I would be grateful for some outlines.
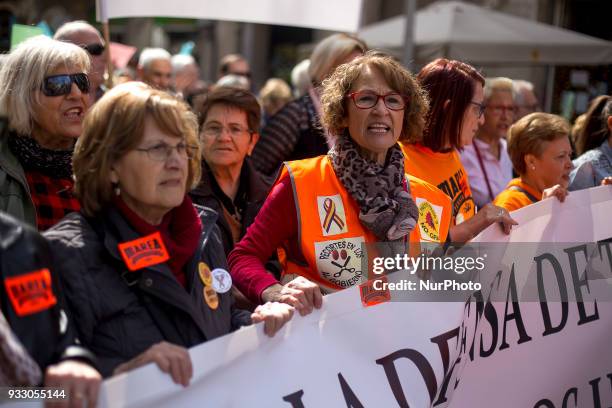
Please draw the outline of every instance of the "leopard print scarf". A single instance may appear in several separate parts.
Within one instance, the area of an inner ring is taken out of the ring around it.
[[[366,159],[361,156],[352,138],[346,133],[338,138],[335,145],[328,153],[329,158],[336,175],[349,193],[357,202],[360,209],[359,218],[363,225],[374,233],[380,241],[396,241],[401,240],[411,232],[415,226],[418,218],[418,209],[410,193],[409,185],[404,182],[404,157],[398,145],[394,145],[388,150],[386,163],[384,166]]]

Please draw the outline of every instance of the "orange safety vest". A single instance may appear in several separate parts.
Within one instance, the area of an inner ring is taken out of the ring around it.
[[[454,148],[451,152],[443,153],[434,152],[427,147],[420,144],[406,144],[398,142],[404,154],[405,171],[436,186],[450,197],[453,203],[453,225],[459,224],[475,215],[476,209],[472,195],[467,174],[461,162],[458,152]]]
[[[365,279],[362,263],[365,255],[361,244],[379,241],[373,233],[363,226],[359,220],[359,207],[338,179],[326,155],[313,158],[290,162],[286,162],[279,179],[289,176],[292,184],[298,222],[298,234],[299,246],[306,263],[287,258],[283,273],[283,283],[299,275],[317,283],[325,294],[356,285]],[[419,219],[409,238],[410,243],[429,242],[445,243],[452,216],[452,205],[448,196],[432,185],[420,179],[407,175],[411,194],[419,210]]]
[[[541,200],[542,193],[536,190],[530,186],[522,182],[520,177],[511,180],[503,191],[497,196],[493,202],[494,205],[502,207],[509,211],[514,211],[523,207],[534,203]]]

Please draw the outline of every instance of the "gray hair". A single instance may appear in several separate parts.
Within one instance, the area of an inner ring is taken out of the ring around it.
[[[196,62],[194,57],[190,55],[184,54],[177,54],[172,56],[171,60],[172,70],[174,75],[184,70],[187,66],[192,65],[196,66]]]
[[[97,29],[93,26],[87,22],[83,20],[78,20],[65,23],[58,28],[53,37],[53,39],[61,41],[70,41],[70,37],[71,37],[76,33],[84,31],[95,33],[97,34],[101,41],[103,41],[102,37]]]
[[[512,79],[504,77],[493,77],[491,78],[485,78],[484,97],[485,101],[489,99],[494,92],[510,92],[513,101],[516,97]]]
[[[525,103],[524,99],[523,90],[534,93],[534,87],[533,83],[525,80],[513,80],[514,96],[514,100],[517,105],[521,106]]]
[[[295,65],[291,72],[291,82],[294,89],[294,95],[296,98],[301,96],[308,92],[309,87],[311,82],[310,77],[308,71],[310,64],[310,59],[305,59]]]
[[[24,136],[31,133],[34,120],[34,104],[39,102],[39,95],[36,91],[41,89],[45,77],[55,70],[62,66],[70,70],[76,69],[86,73],[90,70],[90,59],[88,54],[81,48],[71,43],[59,41],[41,35],[33,37],[25,41],[12,51],[4,61],[0,70],[0,115],[9,116],[9,128]]]
[[[162,48],[144,48],[141,53],[138,62],[138,66],[144,69],[144,70],[148,70],[152,62],[158,60],[166,60],[171,63],[171,57],[170,53],[166,50]]]
[[[229,74],[222,77],[216,82],[215,86],[226,87],[232,87],[241,89],[246,90],[250,90],[250,81],[242,75]]]

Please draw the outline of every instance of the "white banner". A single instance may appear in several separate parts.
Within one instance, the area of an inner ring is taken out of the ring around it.
[[[440,407],[595,407],[612,405],[612,307],[609,281],[612,274],[612,243],[601,241],[612,237],[612,187],[602,187],[570,194],[565,203],[550,199],[512,213],[520,224],[509,237],[502,235],[494,225],[477,239],[483,242],[564,242],[559,254],[543,251],[515,256],[511,244],[500,255],[499,271],[482,288],[483,302],[387,302],[364,309],[357,287],[324,297],[323,309],[305,317],[296,316],[272,339],[266,337],[260,326],[249,327],[189,350],[195,367],[191,385],[185,389],[175,384],[153,364],[107,380],[101,392],[101,407],[187,407],[200,406],[223,407],[259,406],[266,407]],[[534,268],[539,270],[543,285],[557,284],[573,294],[568,302],[518,302],[534,275]],[[585,276],[582,271],[587,262],[595,263],[602,276]],[[590,259],[580,248],[580,242],[600,242],[589,249]],[[574,301],[579,292],[583,302]],[[498,302],[496,296],[508,301]]]
[[[97,0],[97,21],[106,21],[113,18],[136,17],[168,17],[219,20],[303,27],[333,31],[354,32],[358,30],[361,16],[362,0],[205,0],[178,0],[174,1],[162,0]]]

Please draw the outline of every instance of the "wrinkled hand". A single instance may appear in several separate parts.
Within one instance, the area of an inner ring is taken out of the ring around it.
[[[303,316],[310,314],[314,308],[320,309],[322,305],[322,295],[318,285],[301,276],[296,278],[284,285],[277,284],[265,289],[262,294],[262,299],[266,301],[286,303],[294,307]]]
[[[272,338],[281,327],[292,318],[295,308],[289,304],[274,302],[268,302],[263,305],[258,306],[252,314],[251,317],[254,324],[264,322],[264,333]]]
[[[477,212],[476,216],[482,213],[481,217],[483,217],[485,221],[485,228],[497,221],[500,225],[505,234],[509,234],[511,230],[513,225],[518,225],[518,223],[510,216],[508,211],[502,207],[496,206],[492,204],[486,204],[481,210]]]
[[[57,387],[65,390],[68,399],[56,402],[50,402],[45,405],[48,407],[95,407],[97,403],[99,389],[102,379],[100,373],[90,365],[77,360],[66,360],[57,364],[49,366],[45,373],[45,386],[50,387]]]
[[[547,189],[543,190],[542,196],[542,200],[554,196],[561,202],[564,202],[566,197],[569,193],[566,188],[562,187],[562,186],[558,184],[554,186]]]
[[[126,372],[150,363],[156,363],[160,370],[170,375],[175,383],[187,387],[193,374],[193,368],[189,354],[186,348],[163,341],[152,346],[143,353],[131,360],[125,363],[120,365],[115,369],[114,374]]]
[[[601,185],[612,185],[612,176],[608,176],[603,179],[602,180],[600,184]]]

